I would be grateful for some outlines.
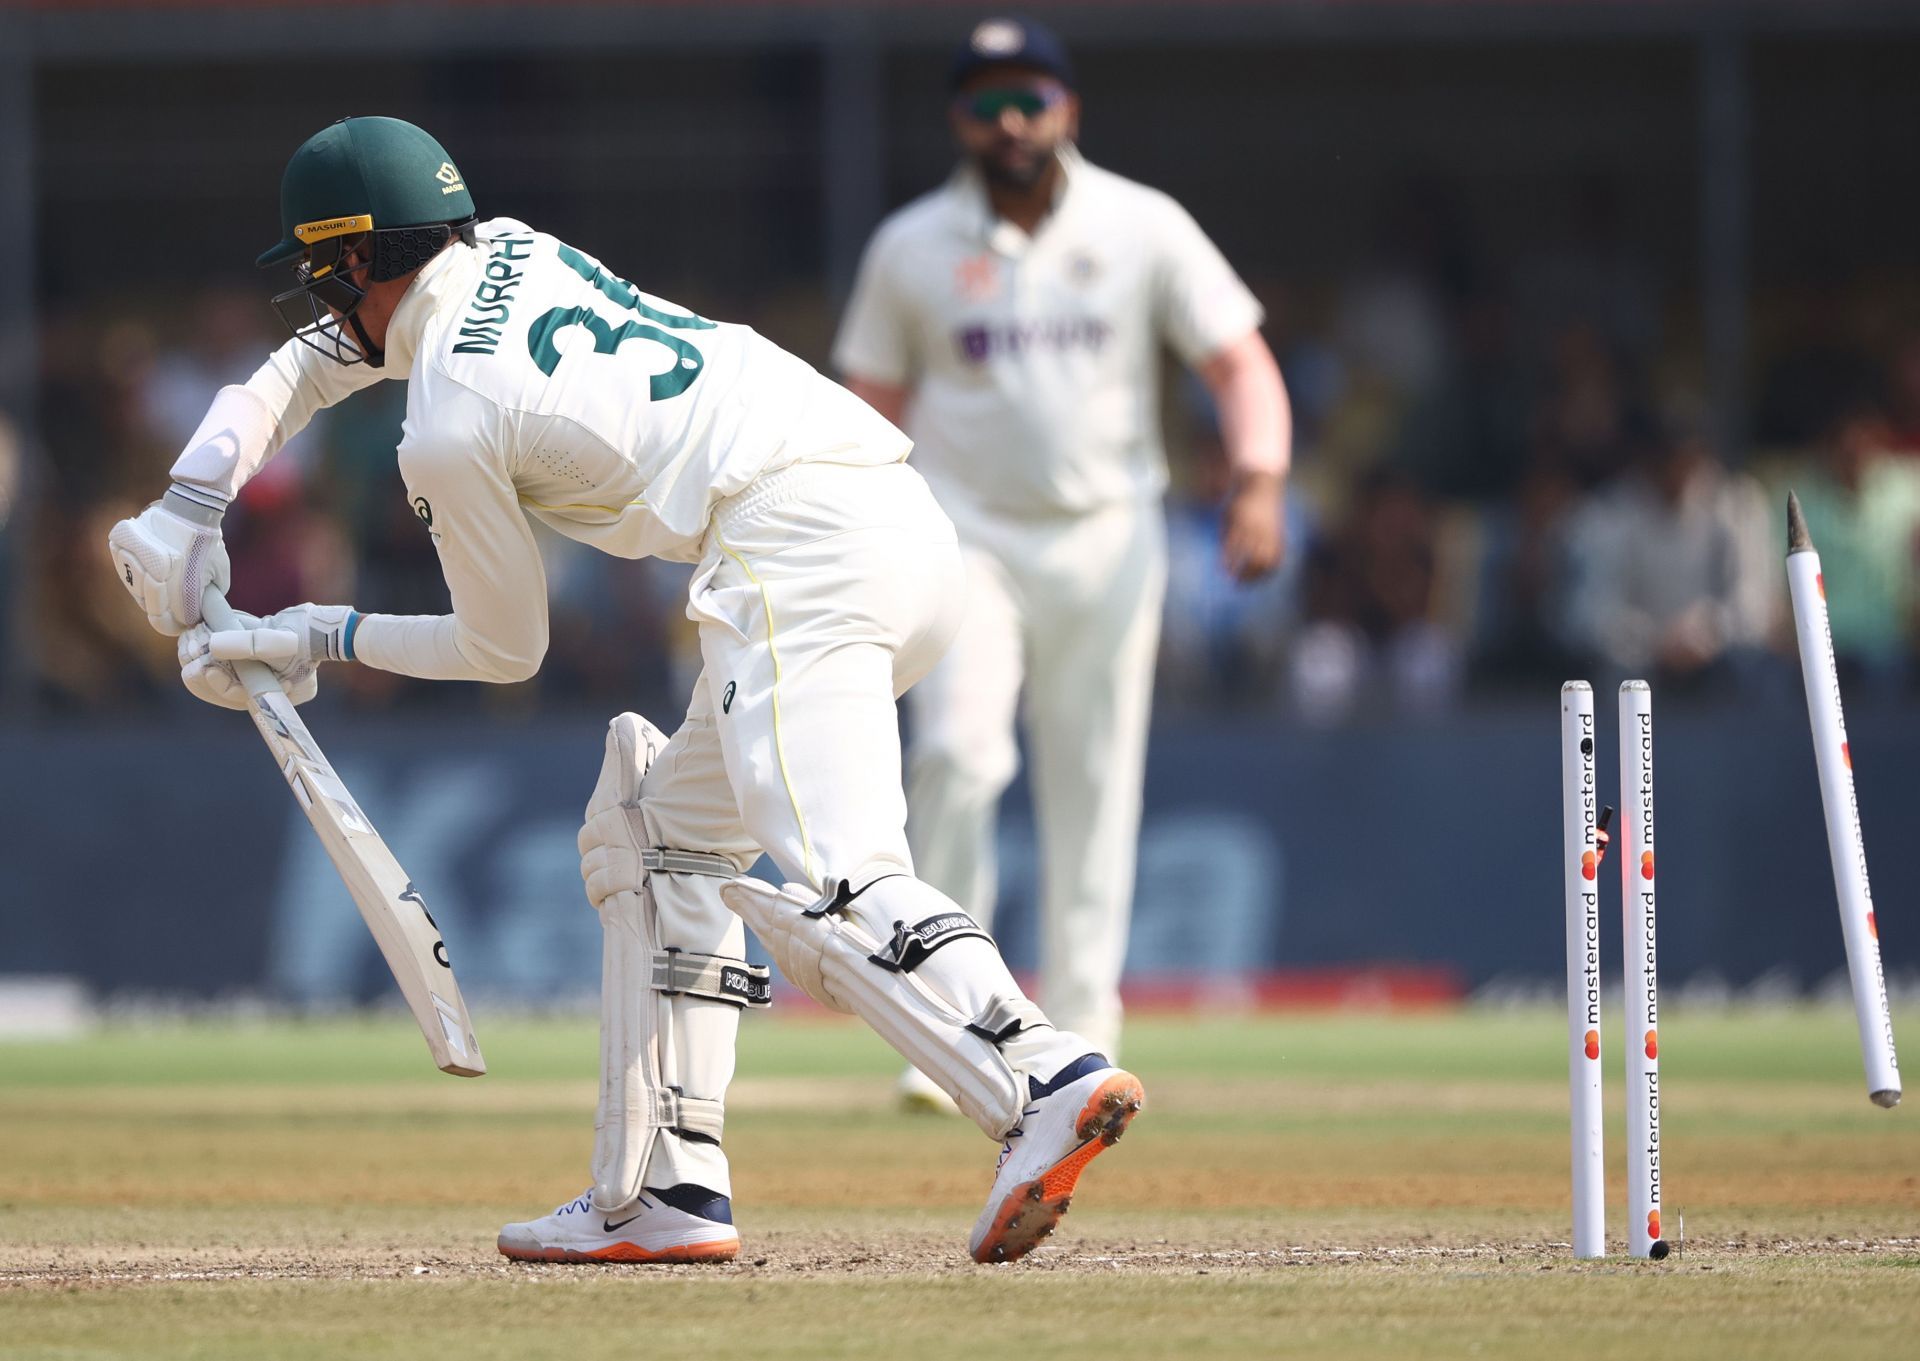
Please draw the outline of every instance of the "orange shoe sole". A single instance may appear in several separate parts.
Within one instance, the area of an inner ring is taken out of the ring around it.
[[[1051,1234],[1068,1208],[1081,1174],[1094,1158],[1120,1139],[1144,1104],[1144,1089],[1138,1079],[1127,1073],[1116,1073],[1090,1095],[1075,1125],[1080,1142],[1076,1148],[1033,1180],[1016,1187],[1001,1204],[991,1229],[972,1256],[980,1263],[1011,1262],[1022,1258]]]
[[[732,1261],[740,1250],[737,1242],[710,1243],[682,1245],[651,1251],[632,1243],[620,1243],[592,1251],[557,1248],[529,1251],[501,1249],[501,1254],[513,1260],[540,1262],[586,1263],[692,1264]]]

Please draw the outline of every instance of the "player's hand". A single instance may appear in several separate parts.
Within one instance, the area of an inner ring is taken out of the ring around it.
[[[1231,575],[1240,582],[1253,582],[1275,570],[1285,557],[1286,543],[1283,477],[1268,473],[1238,474],[1226,500],[1222,535],[1224,564]]]
[[[243,628],[214,632],[201,624],[182,637],[179,650],[183,680],[197,697],[226,707],[245,708],[248,699],[231,663],[251,660],[270,666],[295,704],[307,702],[317,691],[317,671],[320,661],[352,660],[351,637],[359,617],[350,607],[304,604],[286,609],[264,619],[238,613]]]
[[[175,637],[202,620],[200,599],[209,582],[225,591],[230,583],[230,563],[220,532],[221,511],[175,489],[135,517],[117,522],[109,533],[109,548],[115,574],[145,612],[153,628]]]
[[[1690,674],[1713,662],[1724,649],[1724,641],[1710,609],[1702,603],[1685,610],[1665,627],[1658,642],[1657,653],[1661,666],[1680,674]]]
[[[263,620],[255,620],[246,628],[211,633],[209,644],[211,657],[219,661],[253,660],[266,663],[285,679],[312,671],[322,661],[352,660],[351,641],[360,617],[351,607],[304,604],[287,608]]]
[[[234,611],[244,629],[216,636],[206,623],[197,624],[179,637],[178,650],[183,684],[197,698],[220,707],[243,710],[248,707],[249,695],[230,662],[213,656],[211,643],[215,636],[252,637],[252,631],[263,627],[265,621],[244,612]],[[274,669],[283,689],[295,705],[307,702],[317,693],[317,666],[308,664],[298,668]]]

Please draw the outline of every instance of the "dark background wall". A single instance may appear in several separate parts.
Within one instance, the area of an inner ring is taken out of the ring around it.
[[[1135,980],[1398,962],[1444,967],[1470,988],[1501,980],[1550,984],[1564,972],[1556,706],[1475,719],[1440,728],[1391,725],[1280,737],[1224,724],[1162,726],[1153,745],[1132,973]],[[263,751],[240,716],[207,713],[165,730],[102,731],[79,726],[0,735],[0,827],[6,828],[6,892],[0,907],[0,972],[75,974],[106,992],[203,997],[257,993],[296,1003],[383,996],[389,984],[353,908]],[[598,926],[580,890],[573,838],[599,760],[599,723],[335,725],[316,718],[316,735],[428,899],[470,987],[536,1004],[591,992],[597,978]],[[1656,806],[1661,869],[1659,921],[1662,973],[1670,985],[1719,978],[1738,988],[1766,975],[1811,988],[1845,966],[1805,721],[1788,711],[1759,719],[1705,714],[1657,718]],[[1903,889],[1912,767],[1920,758],[1920,722],[1888,718],[1853,725],[1865,835],[1883,899],[1883,949],[1890,974],[1920,970],[1920,942]],[[1006,900],[998,935],[1017,968],[1034,964],[1030,837],[1018,793],[1007,816]],[[1601,796],[1614,803],[1611,710],[1601,723]],[[1606,875],[1602,920],[1615,921],[1617,876]],[[1618,933],[1607,927],[1609,970],[1617,966]]]

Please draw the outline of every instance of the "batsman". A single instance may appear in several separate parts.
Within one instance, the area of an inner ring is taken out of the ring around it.
[[[894,700],[936,663],[959,625],[966,586],[954,528],[908,463],[909,439],[860,400],[746,327],[708,320],[639,289],[586,253],[511,218],[480,220],[458,164],[427,131],[393,118],[354,117],[329,125],[296,151],[281,182],[282,237],[257,263],[292,270],[292,286],[272,300],[293,334],[245,384],[220,389],[157,502],[109,533],[113,569],[161,632],[177,636],[184,684],[211,704],[244,707],[234,660],[267,662],[296,701],[312,697],[322,662],[357,663],[423,679],[518,682],[537,672],[547,643],[547,598],[532,522],[616,556],[695,562],[687,613],[697,623],[704,670],[672,736],[634,713],[614,717],[579,839],[587,896],[603,922],[601,1081],[590,1190],[544,1217],[502,1228],[499,1251],[521,1260],[691,1262],[737,1255],[724,1117],[741,1009],[769,1002],[769,975],[744,959],[750,926],[789,981],[826,1007],[860,1016],[953,1099],[1002,1150],[969,1249],[983,1263],[1021,1258],[1055,1227],[1086,1163],[1120,1136],[1144,1102],[1142,1086],[1076,1034],[1055,1027],[1014,982],[990,937],[954,902],[916,877],[908,845]],[[398,461],[408,500],[435,546],[453,606],[450,615],[396,615],[303,603],[216,633],[201,618],[202,590],[230,584],[221,517],[238,490],[319,410],[387,377],[409,383]],[[744,874],[764,850],[788,882],[778,889]]]

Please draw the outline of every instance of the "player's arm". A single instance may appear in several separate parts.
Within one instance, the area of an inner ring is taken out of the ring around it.
[[[463,388],[435,394],[427,418],[417,422],[411,411],[399,461],[411,506],[434,542],[453,608],[451,614],[414,616],[366,614],[356,636],[356,659],[384,670],[425,679],[510,683],[529,679],[537,672],[548,644],[548,606],[543,564],[526,514],[519,503],[499,408]],[[565,422],[554,420],[543,438],[565,442]]]
[[[1242,582],[1259,578],[1278,566],[1285,553],[1284,495],[1291,450],[1291,411],[1282,376],[1270,349],[1256,330],[1216,350],[1196,366],[1214,401],[1231,474],[1224,514],[1223,551],[1227,568]]]
[[[900,247],[884,226],[866,249],[832,350],[833,362],[848,389],[896,427],[904,428],[917,364],[910,302],[901,277]]]
[[[321,661],[355,661],[415,678],[506,683],[528,680],[538,669],[548,641],[548,611],[543,564],[497,436],[498,410],[464,389],[435,401],[430,414],[418,419],[411,411],[399,457],[409,502],[434,542],[454,610],[446,615],[392,615],[360,612],[346,606],[298,605],[240,631],[207,635],[203,627],[182,638],[183,676],[191,690],[210,701],[241,708],[213,662],[255,658],[273,665],[298,703],[313,692],[295,688]]]
[[[1276,568],[1284,554],[1284,494],[1291,449],[1291,413],[1276,362],[1259,333],[1264,310],[1216,246],[1182,207],[1162,196],[1152,203],[1146,219],[1154,232],[1158,255],[1156,309],[1159,323],[1173,347],[1204,381],[1215,401],[1232,480],[1225,511],[1223,554],[1228,569],[1240,580],[1252,580]]]
[[[432,531],[453,607],[452,614],[413,616],[367,614],[358,635],[356,659],[385,670],[425,679],[512,683],[530,679],[538,670],[548,645],[548,606],[543,565],[528,521],[510,487],[490,478],[438,496],[412,495],[416,511],[425,500],[433,517]],[[409,488],[431,485],[432,478],[409,478]]]
[[[221,388],[173,468],[168,492],[139,515],[115,524],[108,537],[114,571],[159,632],[176,636],[201,620],[200,597],[209,583],[225,591],[230,584],[230,569],[220,530],[225,510],[241,489],[290,438],[306,426],[315,412],[380,379],[381,371],[364,366],[347,367],[327,360],[299,341],[289,340],[244,384]]]
[[[905,428],[907,406],[910,398],[910,390],[905,384],[885,382],[867,378],[849,372],[845,377],[846,387],[896,427]]]

